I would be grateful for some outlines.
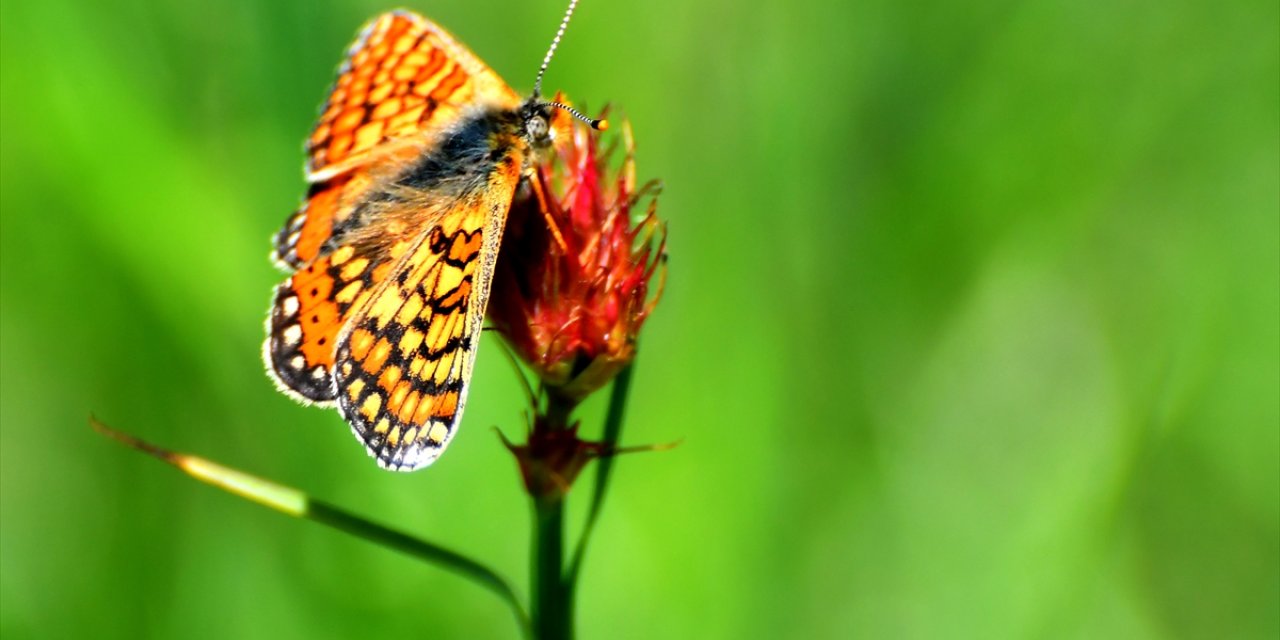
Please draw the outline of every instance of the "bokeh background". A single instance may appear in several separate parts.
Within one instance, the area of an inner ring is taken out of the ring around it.
[[[610,99],[634,122],[641,175],[665,180],[660,210],[670,222],[670,280],[665,299],[646,329],[624,443],[684,441],[675,451],[623,458],[585,569],[578,621],[582,638],[1275,638],[1280,631],[1280,21],[1277,2],[888,1],[774,3],[585,1],[550,71],[547,84],[596,107]],[[363,21],[391,5],[357,2],[5,1],[0,3],[2,224],[0,239],[0,636],[125,638],[515,637],[509,613],[488,593],[457,577],[310,523],[290,520],[199,484],[89,432],[88,413],[157,442],[256,472],[486,560],[527,590],[528,511],[513,462],[490,427],[520,434],[523,403],[512,371],[487,337],[462,433],[436,467],[406,476],[377,470],[334,412],[300,407],[273,390],[258,361],[264,314],[277,273],[267,261],[268,238],[299,201],[301,146],[341,53]],[[521,91],[528,90],[563,3],[475,0],[409,4],[447,27]],[[602,405],[583,413],[586,429],[598,429]]]

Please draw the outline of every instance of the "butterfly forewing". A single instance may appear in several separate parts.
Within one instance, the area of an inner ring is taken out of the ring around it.
[[[453,124],[468,106],[484,104],[513,109],[520,97],[479,59],[438,25],[409,11],[386,13],[369,22],[350,46],[307,144],[307,178],[312,184],[305,203],[293,214],[275,237],[273,259],[289,269],[298,269],[316,256],[338,223],[373,181],[367,172],[384,164],[409,161],[443,131]]]
[[[486,102],[513,108],[521,98],[473,54],[439,26],[410,12],[401,11],[385,14],[368,23],[349,50],[314,131],[307,141],[308,178],[319,181],[366,161],[369,153],[388,148],[388,142],[410,138],[416,133],[440,130],[457,119],[465,107]]]

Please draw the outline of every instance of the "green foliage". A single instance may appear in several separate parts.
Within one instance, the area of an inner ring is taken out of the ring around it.
[[[580,638],[969,637],[1275,638],[1280,631],[1280,24],[1277,3],[978,2],[627,3],[584,0],[546,81],[593,107],[612,99],[635,124],[640,177],[664,179],[660,213],[670,220],[670,276],[665,299],[647,326],[622,445],[685,440],[678,449],[620,459],[576,594]],[[0,6],[0,271],[0,633],[2,637],[510,637],[517,633],[503,604],[470,582],[310,523],[281,518],[197,484],[94,436],[84,425],[89,412],[150,440],[278,480],[487,562],[526,586],[529,513],[512,458],[488,427],[519,430],[524,397],[494,341],[483,346],[462,432],[435,467],[406,477],[377,470],[334,412],[297,406],[271,388],[257,354],[274,272],[267,239],[299,201],[301,145],[342,50],[363,19],[392,6],[375,3],[5,0]],[[485,0],[411,6],[449,28],[520,90],[528,90],[563,6]],[[581,526],[593,480],[584,476],[570,504],[569,529]],[[603,398],[582,416],[587,426],[603,423]]]

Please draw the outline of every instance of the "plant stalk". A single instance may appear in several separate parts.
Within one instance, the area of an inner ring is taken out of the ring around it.
[[[563,496],[549,496],[533,499],[535,525],[534,529],[532,573],[532,608],[534,637],[540,640],[567,640],[572,637],[572,625],[570,603],[563,575],[563,553],[564,503]]]
[[[564,510],[569,480],[560,475],[564,470],[556,464],[563,461],[559,448],[549,444],[556,441],[553,434],[569,432],[571,421],[571,413],[577,404],[575,400],[548,390],[546,405],[541,419],[535,421],[534,429],[542,434],[531,434],[531,452],[537,464],[543,465],[544,480],[529,488],[533,511],[533,535],[531,553],[531,617],[534,639],[539,640],[569,640],[573,635],[571,601],[565,580],[564,541]],[[535,439],[543,445],[536,446],[532,444]]]

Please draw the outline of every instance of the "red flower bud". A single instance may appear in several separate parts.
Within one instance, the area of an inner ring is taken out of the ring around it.
[[[555,122],[556,142],[533,176],[527,194],[513,205],[498,260],[489,311],[491,321],[549,389],[561,397],[577,401],[606,384],[634,358],[637,335],[660,296],[665,273],[665,224],[656,217],[656,183],[635,187],[634,145],[629,124],[624,121],[620,130],[624,153],[621,163],[610,163],[611,151],[600,152],[600,134],[566,115]],[[662,273],[651,295],[650,282],[659,269]]]

